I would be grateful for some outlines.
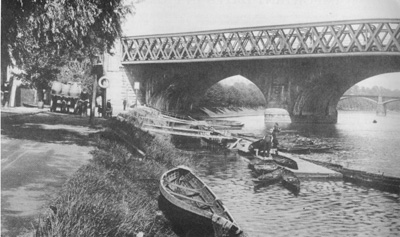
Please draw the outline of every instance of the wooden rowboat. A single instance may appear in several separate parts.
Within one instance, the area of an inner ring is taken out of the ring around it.
[[[307,147],[292,147],[278,146],[278,151],[291,153],[300,154],[310,154],[311,152],[311,150]]]
[[[245,124],[240,122],[227,120],[213,120],[209,119],[211,120],[205,120],[205,121],[207,124],[215,129],[220,130],[239,130],[243,128],[244,125]]]
[[[274,154],[272,153],[271,155],[273,160],[280,165],[288,168],[298,170],[298,167],[297,162],[292,159],[289,158],[278,154]]]
[[[160,180],[160,193],[159,206],[168,219],[172,222],[175,227],[187,233],[215,234],[217,236],[244,236],[243,232],[225,206],[202,180],[198,177],[187,167],[180,166],[164,173]]]
[[[249,161],[248,167],[254,172],[258,175],[263,175],[263,174],[271,172],[279,168],[280,167],[276,162],[271,159],[272,160],[254,160],[250,162]]]
[[[272,160],[273,160],[279,165],[292,169],[298,170],[298,167],[297,162],[287,157],[277,154],[271,153]],[[255,159],[264,160],[269,158],[267,157],[265,158],[260,156],[256,156],[256,155],[247,150],[239,149],[238,152],[239,155],[244,157],[250,160]]]
[[[282,183],[284,187],[285,187],[295,195],[297,196],[299,194],[300,190],[300,182],[298,178],[292,171],[285,169],[284,170],[282,173]]]
[[[284,168],[279,167],[279,168],[271,172],[263,174],[257,177],[257,179],[254,179],[253,182],[258,185],[267,185],[275,183],[281,180],[282,179],[282,175],[284,171]]]
[[[320,165],[341,173],[345,182],[351,182],[355,184],[379,190],[393,193],[400,194],[400,177],[385,176],[384,174],[379,174],[363,171],[345,168],[340,165],[327,162],[317,161],[309,159],[301,158],[304,160]]]
[[[332,146],[324,145],[302,145],[288,146],[284,146],[280,145],[279,147],[278,145],[278,151],[286,152],[291,153],[301,154],[320,153],[324,153],[329,152],[332,148]]]

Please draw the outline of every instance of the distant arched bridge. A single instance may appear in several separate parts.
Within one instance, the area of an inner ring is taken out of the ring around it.
[[[122,97],[129,96],[128,92],[124,93],[128,84],[132,85],[138,81],[141,86],[138,95],[140,100],[162,109],[189,109],[197,104],[208,88],[217,82],[230,76],[241,75],[256,84],[264,94],[269,107],[287,108],[293,122],[333,123],[337,121],[336,106],[344,92],[355,84],[367,78],[381,74],[400,71],[400,19],[371,19],[369,20],[359,20],[245,28],[174,34],[123,37],[116,53],[111,59],[107,59],[107,73],[113,78],[109,96],[118,104],[122,104]],[[124,84],[124,80],[130,82]]]
[[[387,111],[386,106],[388,104],[393,102],[400,101],[400,97],[387,96],[383,96],[377,95],[379,96],[369,95],[346,95],[348,94],[341,96],[340,100],[343,100],[353,98],[360,98],[371,102],[376,104],[377,106],[376,111],[377,115],[384,116],[386,116]]]

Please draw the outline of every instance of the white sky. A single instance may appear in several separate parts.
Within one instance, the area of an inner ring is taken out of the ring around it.
[[[381,75],[369,78],[363,81],[356,84],[357,86],[364,87],[368,87],[370,88],[377,85],[377,86],[382,87],[393,90],[400,90],[400,73],[389,73],[387,74]],[[252,82],[249,80],[239,75],[237,76],[230,77],[220,81],[220,83],[222,83],[226,85],[232,85],[237,82],[250,83]]]
[[[385,74],[369,78],[363,81],[356,84],[357,86],[368,87],[372,87],[376,85],[377,86],[382,87],[393,90],[400,90],[400,73],[388,73],[390,74]]]
[[[209,30],[248,27],[272,25],[280,25],[301,23],[335,21],[344,20],[378,18],[400,18],[400,0],[143,0],[142,2],[135,4],[136,10],[136,14],[127,20],[124,27],[124,34],[127,36],[190,32]],[[367,87],[376,85],[386,87],[390,89],[400,89],[400,73],[396,76],[387,74],[374,78],[363,81],[361,85]]]
[[[235,28],[255,26],[278,25],[300,23],[332,21],[357,19],[380,18],[400,18],[400,0],[143,0],[142,2],[135,4],[137,14],[127,21],[124,32],[126,36],[168,33],[185,32],[218,29]]]

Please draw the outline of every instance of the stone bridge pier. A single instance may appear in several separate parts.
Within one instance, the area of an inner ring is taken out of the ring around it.
[[[380,95],[378,98],[376,113],[379,116],[386,116],[386,105],[387,104],[383,103],[382,97]]]
[[[338,102],[345,91],[355,84],[367,78],[381,74],[393,72],[400,72],[400,56],[339,56],[334,57],[285,58],[277,59],[216,61],[208,62],[162,63],[153,63],[131,64],[124,65],[121,70],[133,88],[133,82],[140,82],[141,87],[140,94],[140,101],[161,109],[170,110],[178,110],[183,109],[188,110],[197,105],[207,89],[219,81],[231,76],[240,75],[248,79],[258,86],[265,96],[269,108],[283,108],[288,111],[293,122],[308,123],[337,123],[337,112],[336,107]]]

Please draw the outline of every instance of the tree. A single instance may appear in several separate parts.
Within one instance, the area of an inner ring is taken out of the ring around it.
[[[246,107],[253,108],[261,106],[265,106],[265,99],[262,93],[257,86],[253,84],[241,83],[236,83],[232,86],[227,86],[217,83],[208,89],[205,95],[200,102],[200,106],[209,107]]]
[[[133,5],[124,5],[122,0],[7,0],[2,2],[2,16],[1,43],[2,71],[4,76],[5,65],[16,65],[27,72],[27,80],[35,84],[45,84],[50,80],[54,80],[55,68],[73,58],[89,58],[93,61],[95,57],[112,48],[115,41],[121,34],[121,24],[127,14],[133,13]]]

